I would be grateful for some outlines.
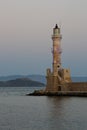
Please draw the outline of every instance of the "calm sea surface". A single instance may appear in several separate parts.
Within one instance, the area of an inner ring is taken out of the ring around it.
[[[38,97],[30,96],[25,96],[25,94],[31,92],[36,89],[40,89],[41,88],[32,87],[34,88],[22,87],[10,87],[4,88],[0,87],[0,130],[87,130],[87,98],[73,97],[56,97],[36,96]]]

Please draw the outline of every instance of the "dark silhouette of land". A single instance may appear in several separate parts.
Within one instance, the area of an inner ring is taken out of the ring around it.
[[[34,75],[14,75],[4,76],[0,76],[0,81],[4,81],[13,80],[21,78],[28,78],[32,80],[40,82],[46,84],[46,79],[44,75],[32,74]]]
[[[0,81],[0,87],[38,87],[45,86],[45,84],[37,81],[34,81],[28,78],[19,78],[17,79],[5,81]]]

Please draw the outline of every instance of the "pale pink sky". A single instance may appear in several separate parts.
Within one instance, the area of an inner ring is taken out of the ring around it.
[[[47,67],[51,67],[52,59],[51,51],[52,43],[51,37],[52,33],[52,30],[56,23],[57,23],[62,26],[61,27],[61,32],[63,36],[62,43],[63,54],[62,55],[62,62],[64,67],[68,67],[72,69],[71,70],[72,75],[87,75],[87,63],[86,59],[87,53],[87,1],[85,0],[31,0],[0,0],[0,75],[21,74],[45,74],[45,71]]]

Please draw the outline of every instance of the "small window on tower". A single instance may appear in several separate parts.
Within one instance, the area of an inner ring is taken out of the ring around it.
[[[58,69],[60,67],[58,64]]]

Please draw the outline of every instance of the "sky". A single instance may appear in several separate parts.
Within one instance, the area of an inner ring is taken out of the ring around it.
[[[87,0],[33,0],[0,0],[0,76],[9,75],[20,74],[24,75],[33,74],[40,74],[45,75],[46,73],[46,69],[48,68],[52,68],[52,56],[51,52],[52,44],[52,40],[51,38],[53,29],[56,23],[61,27],[62,41],[61,40],[62,52],[62,66],[65,68],[70,68],[71,70],[71,75],[74,76],[87,76]]]

